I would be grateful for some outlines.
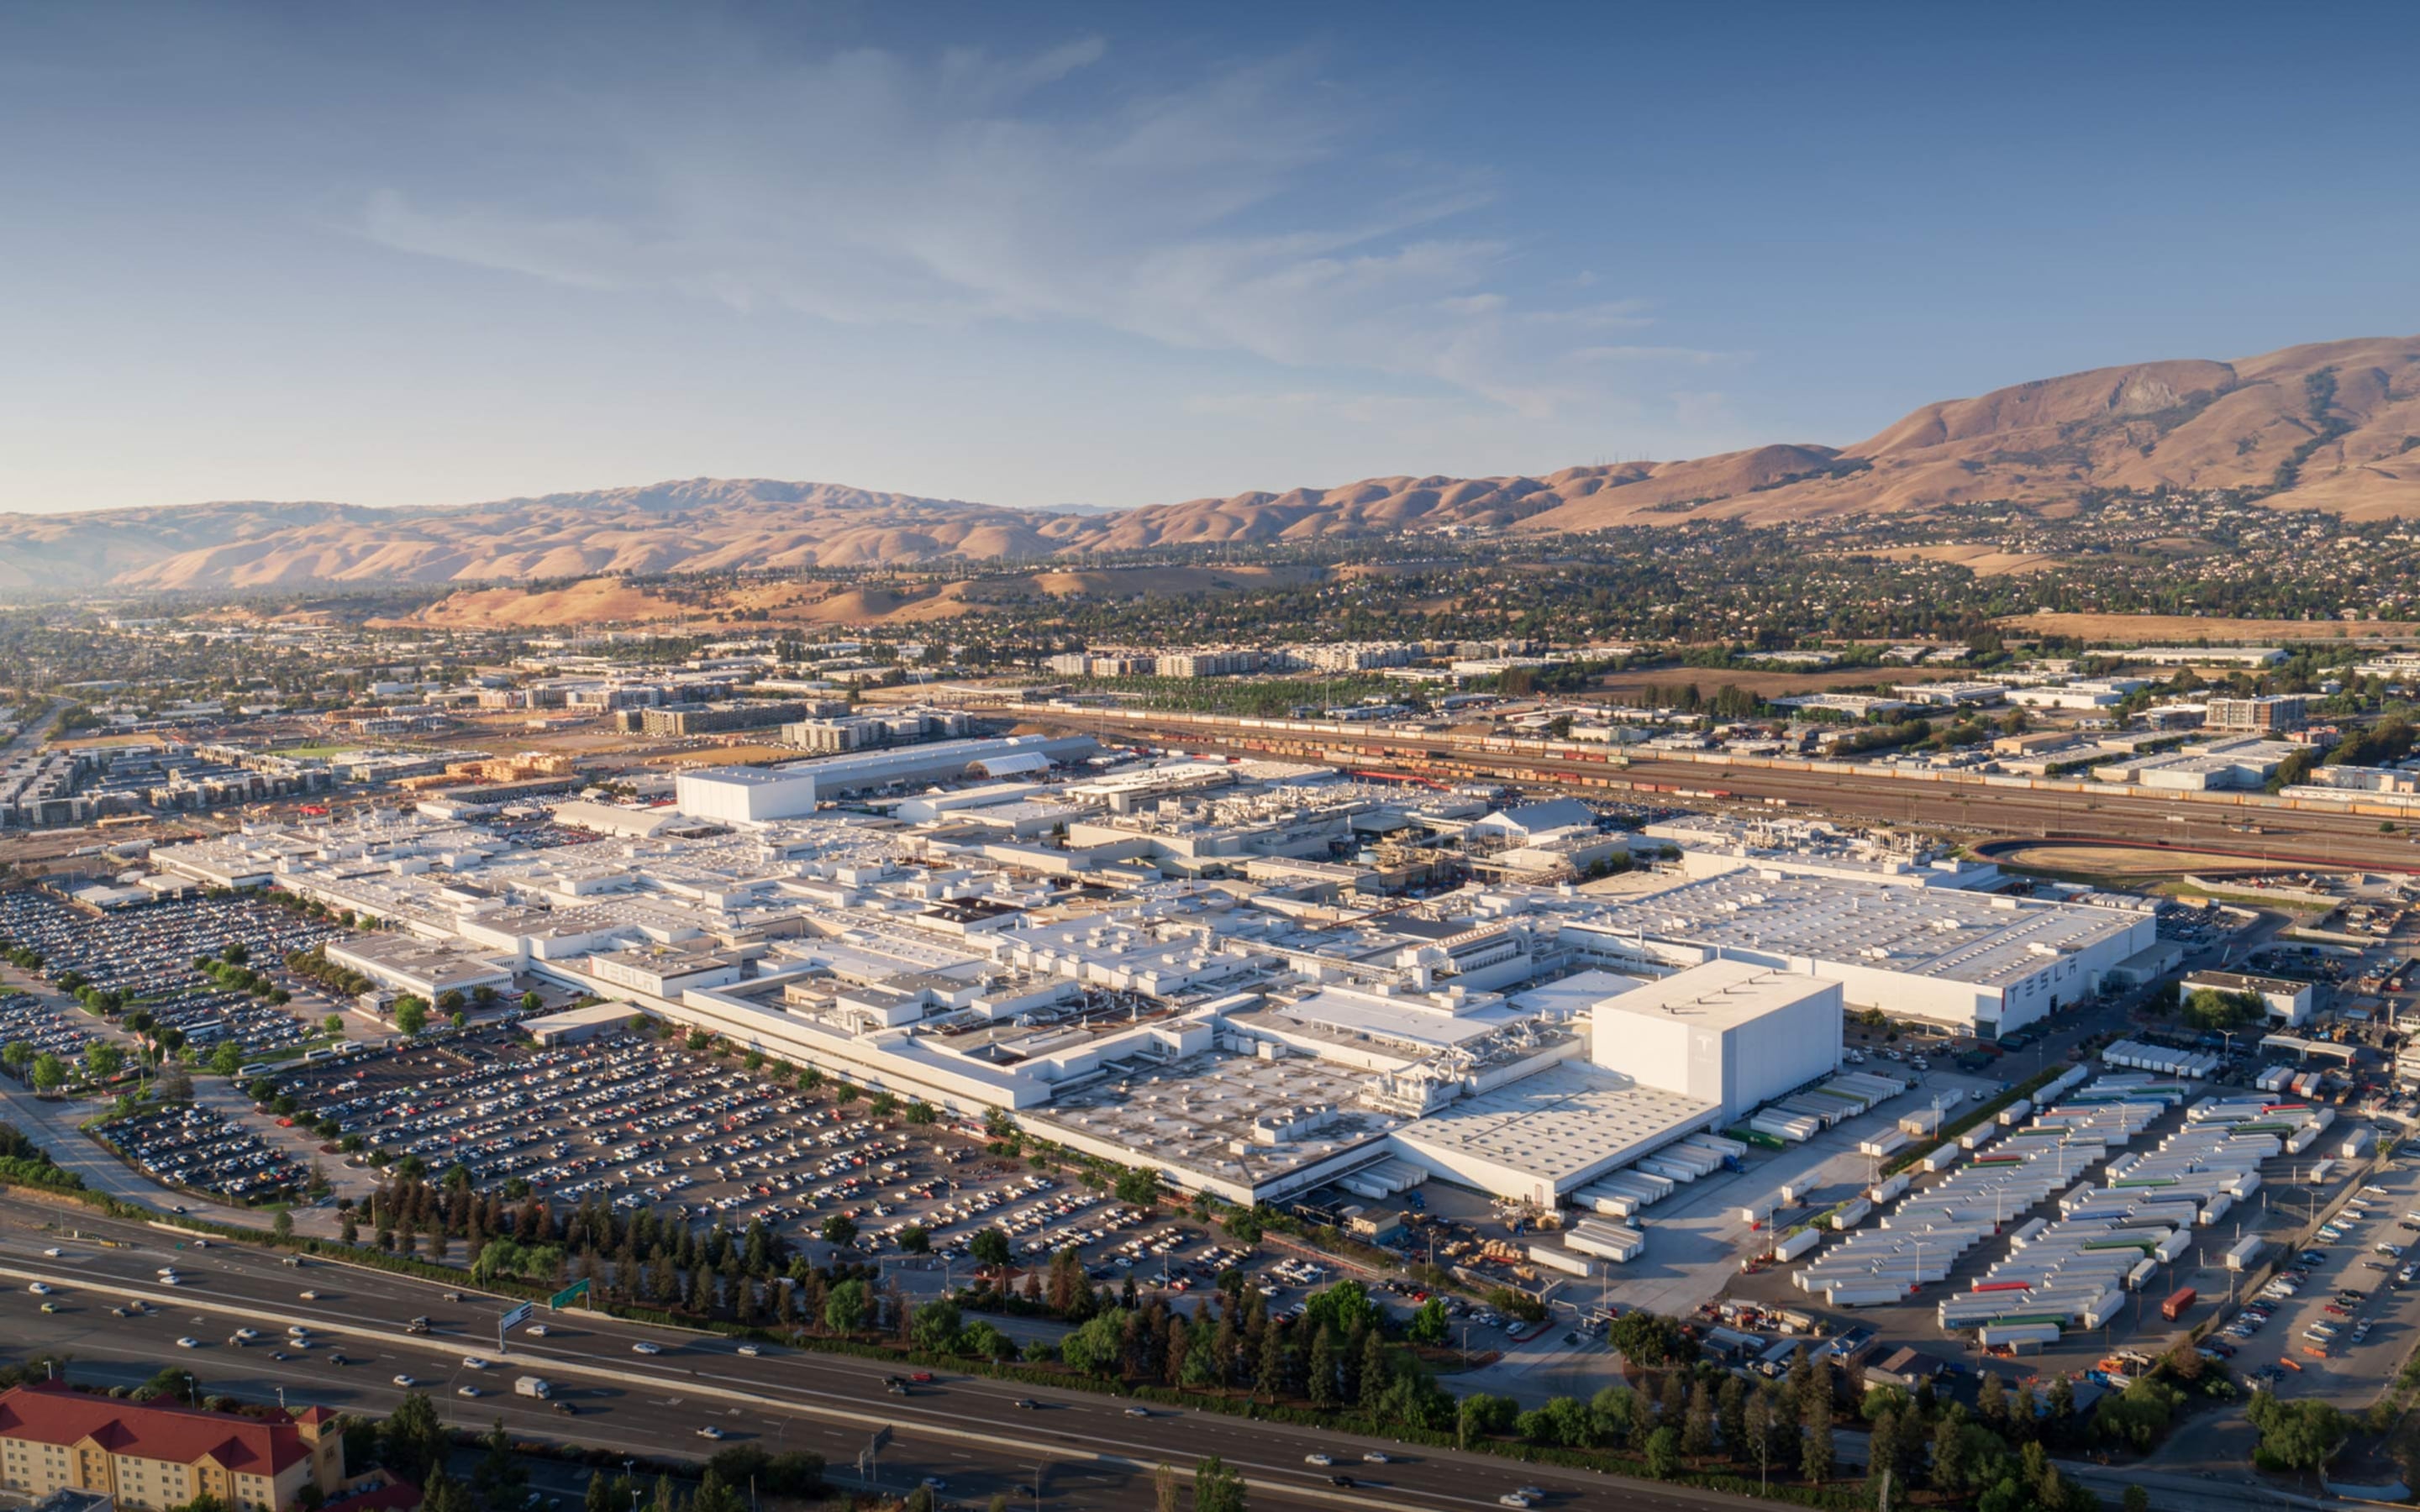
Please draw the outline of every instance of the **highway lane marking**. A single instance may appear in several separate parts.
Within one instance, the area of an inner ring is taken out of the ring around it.
[[[709,1384],[699,1387],[703,1391],[774,1410],[835,1418],[870,1427],[888,1426],[905,1431],[1027,1453],[1068,1453],[1032,1441],[955,1427],[930,1420],[920,1408],[902,1409],[918,1415],[905,1422],[899,1414],[877,1416],[856,1410]],[[1084,1441],[1063,1435],[1061,1441],[1101,1464],[1113,1464],[1132,1470],[1152,1468],[1172,1457],[1156,1446],[1094,1434]],[[657,1378],[624,1369],[609,1368],[568,1358],[504,1352],[497,1363],[530,1367],[556,1366],[566,1371],[624,1384],[660,1383]],[[1342,1496],[1330,1491],[1282,1481],[1255,1480],[1248,1474],[1247,1483],[1271,1492],[1301,1496],[1342,1504],[1386,1508],[1392,1512],[1422,1512],[1407,1504]],[[0,1274],[23,1279],[42,1279],[154,1299],[161,1294],[116,1278],[80,1273],[65,1276],[0,1266]],[[321,1325],[333,1331],[411,1350],[445,1351],[454,1346],[444,1341],[423,1342],[420,1336],[396,1335],[391,1330],[337,1323]],[[1593,1488],[1561,1467],[1525,1465],[1520,1469],[1504,1472],[1560,1482],[1574,1494],[1586,1495]],[[1493,1504],[1420,1488],[1394,1488],[1401,1494],[1420,1497],[1433,1504],[1439,1502],[1478,1506]],[[234,1304],[216,1310],[276,1322],[281,1317],[257,1310],[262,1304],[234,1298]],[[1290,1475],[1305,1473],[1292,1466],[1233,1459],[1237,1468]],[[852,1400],[839,1393],[801,1385],[780,1388],[804,1396],[834,1401]],[[1228,1425],[1214,1415],[1205,1418],[1202,1427],[1211,1431],[1244,1432],[1245,1419]],[[690,1380],[737,1381],[742,1378],[691,1371]],[[1071,1401],[1066,1408],[1080,1414],[1102,1410],[1099,1404]],[[1128,1454],[1108,1452],[1109,1448],[1135,1451],[1152,1456],[1147,1461]],[[822,1367],[825,1358],[801,1350]],[[250,1279],[275,1279],[240,1271]],[[1594,1474],[1600,1482],[1613,1479],[1600,1471]],[[1706,1497],[1709,1503],[1723,1501],[1716,1492]],[[1467,1466],[1471,1473],[1484,1473],[1480,1466]],[[190,1304],[190,1296],[169,1299]],[[971,1378],[981,1393],[982,1378]],[[1086,1443],[1107,1448],[1083,1449]],[[660,1364],[653,1368],[673,1369],[674,1365]],[[613,1336],[599,1329],[599,1337]],[[104,1281],[117,1283],[104,1288]],[[1440,1466],[1455,1463],[1440,1459]]]
[[[911,1427],[858,1411],[794,1401],[710,1384],[700,1389],[763,1407],[826,1415],[870,1428],[885,1427],[1021,1453],[1066,1454],[1066,1450],[1028,1441],[949,1427],[920,1419]],[[1345,1496],[1245,1476],[1248,1485],[1264,1491],[1311,1497],[1342,1505],[1387,1508],[1390,1512],[1427,1512],[1423,1506]],[[505,1352],[499,1363],[520,1366],[553,1365],[568,1372],[626,1385],[648,1381],[651,1378],[568,1360],[549,1360]],[[339,1323],[327,1325],[329,1331],[406,1349],[415,1349],[414,1336]],[[0,1275],[21,1280],[40,1279],[103,1289],[105,1284],[81,1273],[71,1278],[0,1265]],[[1096,1450],[1083,1453],[1095,1463],[1115,1465],[1132,1471],[1152,1470],[1160,1459],[1145,1461]],[[276,1322],[282,1316],[255,1305],[220,1306],[213,1310],[256,1320]],[[121,1284],[104,1288],[148,1301],[185,1302],[189,1299]],[[1486,1504],[1415,1489],[1404,1489],[1404,1493],[1472,1505]],[[813,1396],[830,1396],[835,1394],[814,1391]]]

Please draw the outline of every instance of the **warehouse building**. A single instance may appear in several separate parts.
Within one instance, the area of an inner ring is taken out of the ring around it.
[[[1726,1121],[1742,1118],[1757,1106],[1838,1069],[1842,1041],[1841,985],[1742,961],[1715,960],[1602,1000],[1593,1009],[1590,1058],[1600,1067],[1622,1072],[1641,1085],[1716,1106]]]

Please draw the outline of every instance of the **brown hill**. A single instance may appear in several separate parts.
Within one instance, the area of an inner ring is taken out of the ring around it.
[[[221,503],[60,516],[0,516],[0,592],[86,587],[209,589],[324,582],[468,583],[713,570],[1017,559],[1199,544],[1295,542],[1350,534],[1507,530],[1544,533],[1708,517],[1767,520],[1911,512],[1974,500],[2049,504],[2089,487],[2226,487],[2259,491],[2276,507],[2320,509],[2358,518],[2420,515],[2420,337],[2357,339],[2302,347],[2231,363],[2186,360],[2095,370],[1923,407],[1873,437],[1844,449],[1789,443],[1682,461],[1571,469],[1539,477],[1387,477],[1330,488],[1256,493],[1100,514],[1038,513],[817,484],[705,479],[456,507],[374,510],[331,503]]]

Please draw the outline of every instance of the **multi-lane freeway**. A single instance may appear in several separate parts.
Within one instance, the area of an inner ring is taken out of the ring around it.
[[[1019,1507],[1126,1509],[1148,1503],[1152,1467],[1217,1453],[1249,1477],[1256,1504],[1416,1509],[1489,1506],[1517,1486],[1540,1488],[1540,1507],[1701,1512],[1740,1499],[1579,1472],[949,1373],[897,1396],[885,1387],[893,1365],[768,1345],[752,1358],[725,1337],[616,1321],[586,1311],[537,1312],[543,1338],[517,1329],[500,1350],[496,1329],[507,1298],[318,1259],[298,1270],[263,1251],[218,1242],[204,1248],[169,1232],[13,1197],[0,1197],[0,1347],[19,1357],[63,1350],[72,1376],[103,1384],[134,1383],[168,1365],[190,1371],[202,1393],[377,1413],[391,1409],[412,1381],[457,1425],[481,1428],[500,1416],[517,1437],[611,1445],[635,1454],[701,1457],[734,1442],[817,1452],[847,1481],[867,1441],[883,1427],[892,1435],[876,1461],[879,1483],[901,1490],[930,1475],[946,1481],[944,1500],[982,1504],[1005,1490]],[[545,1376],[575,1416],[513,1392],[522,1374]],[[295,1324],[312,1331],[312,1348],[293,1349],[282,1336]],[[416,1316],[431,1320],[429,1335],[404,1332]],[[147,1310],[121,1318],[111,1311],[139,1300]],[[241,1327],[261,1335],[247,1346],[229,1342]],[[164,1286],[159,1271],[174,1265],[179,1284]]]

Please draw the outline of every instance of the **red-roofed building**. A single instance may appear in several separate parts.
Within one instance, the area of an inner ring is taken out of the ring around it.
[[[316,1485],[323,1495],[334,1494],[346,1480],[342,1443],[334,1414],[317,1407],[287,1422],[85,1395],[47,1381],[0,1392],[0,1487],[36,1499],[65,1488],[106,1493],[123,1506],[165,1509],[211,1494],[233,1507],[280,1512],[296,1506],[304,1486]]]

